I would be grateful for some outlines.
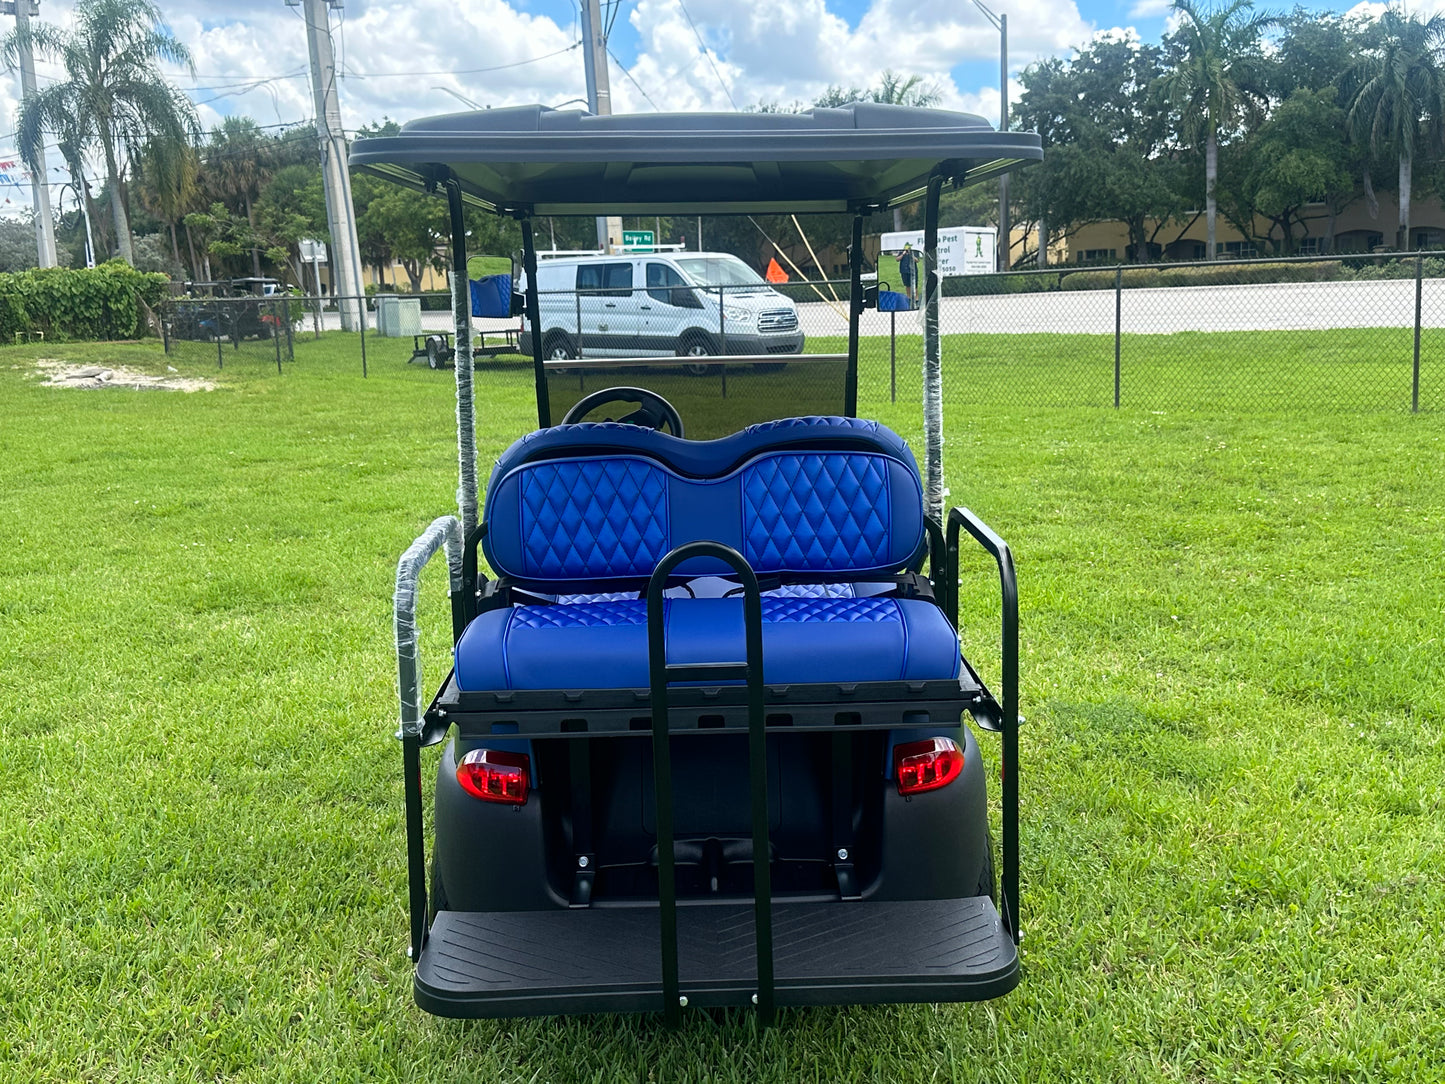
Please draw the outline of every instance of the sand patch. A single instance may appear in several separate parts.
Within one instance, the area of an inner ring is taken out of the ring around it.
[[[215,385],[208,380],[175,376],[156,376],[116,366],[80,365],[52,359],[37,359],[36,364],[46,386],[91,389],[113,388],[131,390],[175,390],[188,392],[214,390]]]

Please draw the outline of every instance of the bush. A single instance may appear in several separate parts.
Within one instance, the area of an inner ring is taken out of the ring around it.
[[[0,286],[0,303],[6,304],[11,321],[18,315],[25,322],[14,330],[39,330],[50,340],[106,340],[140,338],[147,333],[145,311],[140,302],[153,309],[166,297],[169,280],[164,274],[140,272],[117,259],[92,269],[36,269],[8,277]],[[13,341],[14,331],[9,331],[5,341]],[[0,316],[0,327],[6,326],[4,316]]]
[[[1350,277],[1339,260],[1328,260],[1296,263],[1274,262],[1227,264],[1173,265],[1158,267],[1132,267],[1122,270],[1121,286],[1132,289],[1186,286],[1239,285],[1333,281]],[[1115,288],[1116,269],[1105,268],[1062,273],[1061,288],[1065,290],[1098,290]]]
[[[30,322],[22,300],[14,284],[15,275],[0,272],[0,345],[14,343],[16,334],[29,328]]]

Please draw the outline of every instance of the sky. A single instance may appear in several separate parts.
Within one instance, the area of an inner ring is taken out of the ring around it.
[[[831,85],[869,87],[885,69],[920,77],[938,89],[942,106],[978,113],[999,123],[999,34],[972,0],[619,0],[604,5],[604,22],[611,18],[609,74],[615,112],[730,110],[765,102],[808,103]],[[555,106],[586,95],[577,0],[347,0],[332,16],[343,124],[349,129],[387,117],[397,120],[469,108],[539,102]],[[193,53],[195,74],[176,68],[166,73],[195,100],[204,127],[230,114],[251,115],[260,125],[277,126],[306,122],[313,116],[305,28],[300,11],[283,0],[158,0],[164,19]],[[1008,16],[1010,97],[1017,100],[1019,71],[1042,57],[1067,54],[1102,33],[1132,31],[1145,41],[1157,41],[1168,26],[1169,0],[984,0],[988,7]],[[19,84],[15,74],[0,75],[0,160],[12,153]],[[40,19],[65,25],[75,0],[42,0]],[[0,185],[0,214],[29,203],[27,192]],[[1342,10],[1349,5],[1307,0],[1300,5],[1311,10]],[[61,74],[52,64],[36,64],[41,85]],[[1260,10],[1282,10],[1291,5],[1259,3]]]

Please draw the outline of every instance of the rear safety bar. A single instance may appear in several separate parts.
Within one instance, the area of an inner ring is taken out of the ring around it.
[[[431,558],[444,546],[447,558],[454,637],[465,627],[465,601],[463,597],[463,546],[460,520],[450,515],[436,518],[406,551],[398,563],[394,600],[394,618],[401,722],[396,736],[403,742],[405,811],[408,851],[410,930],[409,959],[419,961],[427,930],[427,906],[422,794],[420,778],[420,748],[437,743],[446,732],[432,733],[425,723],[420,700],[421,671],[416,623],[416,608],[420,573]]]
[[[1019,902],[1018,772],[1018,593],[1013,559],[1007,544],[968,508],[954,508],[948,514],[946,531],[947,587],[939,601],[958,630],[959,528],[967,531],[995,560],[999,569],[1002,601],[1001,631],[1002,699],[1000,727],[1002,740],[1002,917],[1016,945],[1022,941]]]
[[[761,1025],[769,1025],[774,1018],[774,979],[771,888],[770,882],[761,606],[760,589],[756,575],[739,552],[718,542],[699,541],[679,546],[667,554],[652,573],[647,590],[648,643],[659,883],[663,1007],[666,1023],[676,1025],[687,1002],[680,993],[678,951],[668,686],[674,682],[747,680],[750,792],[754,866],[754,897],[757,989],[754,995]],[[664,594],[671,571],[685,560],[707,556],[727,562],[738,574],[744,591],[745,660],[685,665],[667,664],[664,612]]]

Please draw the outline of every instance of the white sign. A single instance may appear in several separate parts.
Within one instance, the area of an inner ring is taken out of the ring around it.
[[[938,260],[940,274],[945,277],[994,273],[996,269],[995,250],[997,229],[990,227],[953,227],[938,230]],[[910,243],[922,255],[924,232],[919,230],[883,233],[881,239],[881,252],[895,255],[902,251],[905,243]]]
[[[303,262],[328,262],[326,246],[325,241],[309,239],[300,239],[298,243],[299,253]]]

